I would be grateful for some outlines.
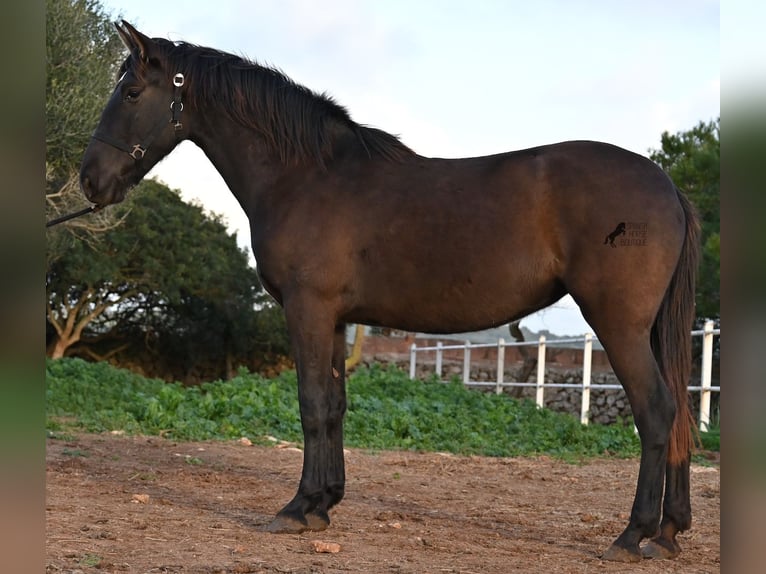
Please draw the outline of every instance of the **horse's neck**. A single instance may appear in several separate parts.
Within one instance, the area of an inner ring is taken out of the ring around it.
[[[315,171],[322,171],[326,169],[319,159],[312,156],[300,159],[284,158],[267,142],[263,134],[250,127],[241,125],[226,115],[214,110],[204,110],[196,115],[201,119],[194,121],[189,138],[202,149],[220,174],[245,211],[249,216],[259,202],[260,196],[267,194],[278,182],[286,179],[298,183],[301,172],[310,178]],[[360,145],[357,137],[348,126],[340,122],[329,121],[325,128],[325,136],[332,147],[334,160],[338,160],[338,155],[353,154]]]
[[[258,195],[266,191],[284,172],[285,167],[268,148],[262,136],[250,129],[240,125],[225,117],[217,117],[195,125],[194,131],[189,135],[189,139],[202,149],[248,215]]]

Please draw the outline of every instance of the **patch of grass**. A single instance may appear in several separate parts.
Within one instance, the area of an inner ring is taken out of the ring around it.
[[[243,374],[229,381],[208,383],[195,387],[188,387],[155,379],[148,379],[104,363],[90,363],[77,359],[62,359],[47,362],[46,391],[46,406],[49,425],[63,427],[83,429],[89,432],[124,431],[129,434],[159,435],[180,440],[230,439],[245,436],[259,437],[269,434],[293,441],[303,439],[297,409],[297,387],[294,373],[270,381],[256,375]]]
[[[80,557],[79,562],[81,566],[97,567],[101,563],[102,559],[101,557],[95,554],[87,553]]]
[[[702,449],[710,451],[716,451],[720,452],[720,427],[709,427],[708,431],[700,433],[701,445]]]
[[[127,479],[130,481],[136,480],[149,482],[157,480],[157,474],[149,472],[140,472],[132,475]]]
[[[66,456],[75,457],[79,457],[86,458],[90,456],[88,452],[80,449],[62,449],[62,455]]]
[[[573,416],[537,408],[534,402],[465,389],[460,382],[411,381],[405,372],[396,369],[374,366],[355,371],[347,382],[348,408],[344,426],[346,445],[372,451],[394,449],[422,450],[494,456],[511,456],[545,454],[573,461],[604,455],[630,457],[639,454],[639,444],[631,426],[593,424],[584,426]],[[145,378],[103,363],[90,363],[77,359],[48,360],[46,381],[48,429],[63,421],[63,425],[92,432],[119,430],[134,434],[158,435],[178,440],[235,439],[244,436],[260,442],[266,434],[300,444],[303,438],[298,409],[296,376],[294,372],[284,373],[274,380],[243,372],[230,381],[218,381],[192,387]]]
[[[66,442],[73,442],[77,440],[76,436],[64,430],[53,430],[47,429],[47,438],[56,440],[60,440]]]

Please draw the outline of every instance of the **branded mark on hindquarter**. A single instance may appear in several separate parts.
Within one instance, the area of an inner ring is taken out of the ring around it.
[[[644,222],[629,222],[619,222],[616,226],[613,231],[606,235],[603,245],[609,245],[613,248],[622,247],[637,247],[646,246],[648,231],[648,223]]]

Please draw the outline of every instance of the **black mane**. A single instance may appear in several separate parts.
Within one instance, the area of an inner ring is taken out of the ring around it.
[[[395,136],[381,130],[358,124],[352,120],[347,110],[326,94],[318,94],[296,83],[280,71],[232,54],[183,42],[173,42],[160,38],[152,39],[161,49],[162,65],[173,73],[182,72],[189,87],[184,96],[194,106],[214,104],[226,111],[232,119],[259,132],[284,162],[312,159],[323,165],[333,157],[333,143],[330,129],[334,123],[348,128],[369,157],[378,156],[395,162],[415,154]],[[121,74],[133,64],[130,56],[122,66]]]

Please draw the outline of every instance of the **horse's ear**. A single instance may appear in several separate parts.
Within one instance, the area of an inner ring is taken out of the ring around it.
[[[125,20],[119,22],[115,22],[115,27],[121,39],[130,52],[136,55],[141,61],[147,62],[149,55],[148,50],[152,40],[140,32]]]

